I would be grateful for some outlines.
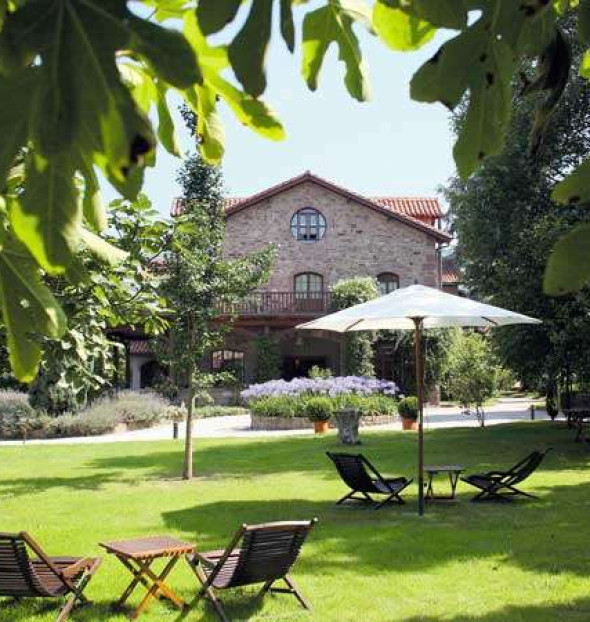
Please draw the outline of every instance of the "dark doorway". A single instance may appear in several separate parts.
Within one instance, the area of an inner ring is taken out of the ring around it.
[[[141,388],[151,388],[166,376],[165,370],[161,367],[157,361],[150,361],[141,366],[140,373],[140,384]]]
[[[314,365],[325,369],[327,366],[327,361],[326,357],[302,356],[287,356],[283,358],[283,378],[286,380],[290,380],[297,377],[307,377],[309,371]]]
[[[408,357],[408,347],[396,346],[396,343],[380,340],[375,343],[374,350],[374,359],[375,373],[378,378],[395,381],[405,394],[411,393],[415,385],[414,366],[413,358],[410,351]]]

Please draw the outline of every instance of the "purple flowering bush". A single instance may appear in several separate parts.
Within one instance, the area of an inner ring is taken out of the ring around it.
[[[356,376],[339,376],[327,378],[296,378],[290,381],[280,380],[272,380],[264,383],[251,385],[241,392],[241,397],[248,403],[259,398],[266,397],[313,395],[335,397],[352,394],[361,395],[369,395],[378,394],[396,397],[399,393],[399,389],[395,382],[368,377]]]
[[[324,397],[332,401],[333,409],[354,408],[364,414],[395,414],[397,410],[397,398],[400,390],[394,382],[359,376],[343,376],[344,377],[314,378],[296,378],[290,381],[274,380],[250,386],[241,393],[242,399],[246,402],[252,413],[267,416],[284,416],[291,417],[306,416],[308,401],[318,397]]]

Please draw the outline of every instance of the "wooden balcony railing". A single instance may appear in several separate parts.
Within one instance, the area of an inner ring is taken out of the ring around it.
[[[252,292],[244,302],[236,304],[220,303],[219,308],[220,313],[228,315],[253,316],[298,315],[309,316],[318,316],[330,312],[330,295],[328,291],[314,292],[274,291],[261,291],[259,292]]]

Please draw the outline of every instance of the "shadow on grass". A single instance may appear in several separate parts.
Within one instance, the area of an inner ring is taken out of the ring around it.
[[[316,551],[312,565],[314,572],[331,572],[349,569],[352,563],[360,573],[368,574],[384,570],[390,572],[419,572],[454,562],[495,559],[541,573],[571,573],[587,577],[588,565],[581,557],[578,535],[585,530],[590,506],[590,482],[570,485],[527,487],[541,497],[537,500],[521,499],[508,502],[469,503],[473,495],[466,487],[459,495],[459,503],[451,505],[428,505],[425,517],[417,517],[416,496],[408,496],[405,506],[392,505],[379,510],[353,503],[340,506],[324,499],[288,498],[224,501],[200,504],[185,509],[168,511],[162,514],[164,524],[193,538],[201,550],[223,548],[241,523],[251,524],[279,520],[301,520],[319,517],[319,523],[310,539]]]
[[[551,605],[507,606],[490,613],[475,616],[463,615],[452,617],[445,617],[445,622],[511,622],[529,620],[533,622],[558,622],[563,620],[585,622],[590,619],[590,598],[584,598],[565,603]],[[402,622],[440,622],[440,618],[426,615],[421,615],[416,617],[404,618]]]
[[[60,488],[69,488],[75,490],[98,490],[109,483],[121,481],[120,480],[118,471],[110,471],[82,477],[41,477],[13,478],[6,480],[0,480],[0,495],[20,496],[43,493],[49,490]]]
[[[335,436],[253,439],[195,439],[194,463],[196,475],[207,477],[214,475],[247,476],[252,474],[263,475],[293,471],[317,471],[326,463],[325,451],[337,449],[353,452],[362,452],[399,470],[412,471],[415,467],[416,435],[412,433],[361,431],[362,446],[349,447],[339,444]],[[551,422],[538,422],[500,425],[484,429],[474,428],[437,429],[425,432],[427,461],[463,461],[468,470],[477,471],[490,466],[511,466],[531,451],[551,446],[557,449],[542,466],[542,470],[562,470],[566,464],[569,469],[586,468],[590,462],[590,451],[587,445],[572,443],[570,431]],[[133,470],[143,470],[151,477],[174,477],[178,475],[181,463],[182,447],[179,443],[177,451],[139,452],[135,455],[108,456],[95,459],[86,465],[91,468]]]
[[[255,617],[269,600],[275,600],[283,609],[280,618],[294,619],[302,610],[293,596],[268,594],[263,598],[259,597],[260,585],[244,588],[239,588],[226,592],[217,592],[229,619],[245,621]],[[63,600],[51,599],[44,600],[24,599],[18,602],[4,599],[0,601],[0,622],[32,622],[37,619],[49,620],[53,621],[58,614],[63,604]],[[164,601],[152,602],[148,610],[151,619],[165,619],[171,622],[220,621],[211,605],[203,599],[190,598],[186,601],[190,608],[184,613]],[[129,616],[133,611],[132,607],[119,608],[108,602],[93,602],[88,605],[74,610],[69,619],[75,622],[94,622],[101,621],[118,622],[129,621]],[[278,618],[274,616],[266,619],[273,620]],[[198,592],[196,582],[194,593]]]
[[[255,439],[195,439],[194,465],[197,478],[246,478],[288,473],[309,473],[328,482],[335,478],[335,472],[324,454],[328,449],[364,453],[384,475],[402,475],[413,477],[416,470],[416,434],[395,432],[361,432],[362,446],[349,448],[339,444],[335,436]],[[438,429],[427,432],[425,443],[426,463],[462,463],[470,473],[511,466],[535,449],[552,445],[553,449],[538,471],[584,470],[590,465],[590,452],[587,444],[576,444],[571,441],[571,432],[550,422],[536,422],[495,426],[484,430],[472,428]],[[68,487],[77,490],[94,490],[110,483],[131,484],[138,482],[178,478],[181,471],[183,446],[180,442],[171,449],[161,450],[171,442],[133,443],[125,447],[125,452],[118,453],[112,445],[92,446],[96,457],[88,461],[85,455],[72,460],[71,472],[95,470],[91,475],[67,477],[23,477],[0,479],[0,493],[16,496],[40,493],[56,488]]]

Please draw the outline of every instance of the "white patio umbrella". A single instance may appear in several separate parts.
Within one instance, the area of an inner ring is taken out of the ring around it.
[[[457,327],[491,327],[518,324],[541,324],[540,320],[504,309],[474,301],[421,285],[412,285],[375,299],[297,326],[298,329],[331,331],[341,333],[352,331],[401,330],[414,330],[416,381],[419,412],[418,425],[418,482],[419,488],[418,507],[420,516],[424,513],[424,469],[423,414],[424,392],[423,381],[422,330],[432,328]]]

